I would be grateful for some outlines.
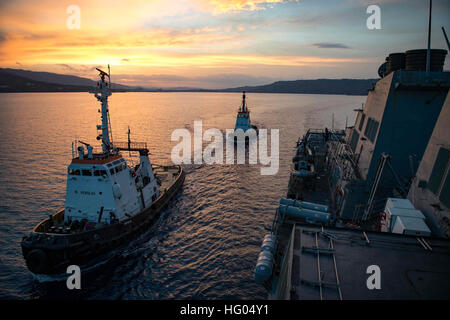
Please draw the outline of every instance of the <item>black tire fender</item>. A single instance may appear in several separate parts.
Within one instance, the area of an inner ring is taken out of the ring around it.
[[[32,272],[37,273],[42,273],[46,271],[48,264],[48,257],[46,253],[43,250],[39,249],[33,249],[27,254],[26,261],[28,267]]]

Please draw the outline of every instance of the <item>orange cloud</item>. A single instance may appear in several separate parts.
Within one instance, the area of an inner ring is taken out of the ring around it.
[[[298,0],[206,0],[204,1],[213,8],[213,13],[217,14],[229,12],[244,11],[265,10],[265,6],[272,5],[279,3],[293,1],[298,2]]]
[[[139,0],[129,1],[79,0],[75,2],[81,9],[81,28],[77,30],[68,30],[66,22],[70,14],[67,11],[68,3],[60,1],[42,0],[15,0],[17,1],[0,3],[0,65],[7,66],[15,65],[17,61],[23,64],[78,63],[86,64],[98,63],[102,60],[115,61],[125,63],[124,59],[131,58],[135,61],[145,60],[157,51],[165,50],[183,52],[195,52],[200,56],[206,52],[229,52],[238,47],[247,36],[244,27],[240,25],[231,33],[230,26],[207,26],[194,28],[172,27],[169,22],[166,27],[145,27],[156,19],[170,20],[174,16],[179,17],[193,10],[204,12],[224,12],[262,9],[264,5],[272,4],[286,0],[175,0],[155,1]],[[173,57],[166,60],[173,64]],[[160,62],[165,58],[160,54]]]
[[[34,70],[76,74],[80,76],[92,77],[92,66],[111,64],[115,73],[128,75],[165,74],[188,76],[208,75],[216,72],[229,73],[239,72],[251,76],[263,75],[275,77],[274,70],[280,75],[296,76],[306,68],[323,69],[327,67],[339,67],[350,62],[362,62],[364,59],[350,59],[330,57],[314,57],[312,51],[304,51],[301,56],[295,56],[294,50],[287,51],[290,55],[280,57],[282,51],[266,47],[265,41],[270,40],[265,33],[263,36],[251,31],[253,25],[230,22],[228,17],[212,17],[219,14],[240,14],[244,11],[268,9],[272,5],[290,0],[173,0],[157,1],[139,0],[131,1],[79,0],[75,1],[81,10],[81,29],[69,30],[66,25],[68,2],[44,0],[17,0],[13,2],[0,2],[0,67],[20,67]],[[191,24],[184,25],[185,17]],[[124,77],[124,81],[133,81]],[[253,44],[257,49],[251,50]],[[199,21],[191,22],[198,17]]]

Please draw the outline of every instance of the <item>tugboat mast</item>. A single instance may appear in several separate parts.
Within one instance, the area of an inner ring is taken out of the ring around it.
[[[248,112],[245,99],[246,99],[245,91],[243,91],[243,95],[242,106],[242,112],[246,112],[244,113]]]
[[[96,90],[95,95],[96,99],[101,102],[101,112],[102,124],[97,126],[97,130],[101,130],[102,132],[97,138],[98,140],[102,140],[102,149],[104,154],[109,154],[112,149],[112,142],[110,138],[110,127],[108,107],[108,103],[107,98],[111,95],[110,84],[109,80],[109,86],[105,78],[106,76],[110,80],[109,74],[97,68],[96,68],[100,73],[101,81],[98,82],[97,92]]]

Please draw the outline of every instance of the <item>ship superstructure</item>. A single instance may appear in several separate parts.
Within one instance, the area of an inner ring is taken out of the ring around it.
[[[108,98],[111,94],[110,85],[106,80],[107,74],[100,70],[101,79],[98,83],[97,89],[94,93],[96,98],[101,104],[101,114],[102,124],[96,127],[100,132],[97,139],[101,141],[102,150],[98,153],[94,153],[94,148],[88,144],[75,141],[72,148],[73,159],[68,169],[64,222],[69,223],[76,220],[80,221],[84,219],[89,222],[102,222],[107,223],[115,219],[121,221],[140,212],[159,197],[159,187],[153,172],[152,166],[148,155],[148,150],[145,143],[120,143],[114,144],[111,137],[108,104]],[[122,150],[130,150],[139,152],[140,163],[134,168],[130,168],[120,152]]]
[[[341,130],[309,129],[297,143],[286,197],[281,198],[275,214],[270,234],[265,236],[254,271],[255,280],[266,287],[270,299],[381,299],[450,298],[448,270],[450,266],[450,213],[450,167],[449,102],[450,72],[443,71],[446,50],[424,49],[391,54],[379,72],[381,77],[369,92],[366,102],[358,112],[355,125]],[[370,265],[381,269],[384,285],[378,290],[369,290],[366,284]]]
[[[448,94],[445,102],[428,143],[428,144],[410,188],[407,197],[416,209],[420,210],[427,218],[431,230],[436,236],[450,238],[450,133],[449,129],[450,119],[450,97]]]
[[[442,108],[450,85],[450,72],[432,72],[426,77],[426,72],[413,70],[397,70],[382,78],[369,93],[363,110],[358,111],[355,127],[349,129],[344,143],[332,142],[330,146],[332,173],[334,180],[331,184],[338,217],[358,223],[377,218],[376,214],[382,210],[387,198],[393,196],[406,197],[411,182],[414,177]]]

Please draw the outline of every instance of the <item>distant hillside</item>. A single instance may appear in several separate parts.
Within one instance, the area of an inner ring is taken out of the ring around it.
[[[148,88],[134,87],[117,84],[113,84],[114,91],[185,92],[239,92],[244,91],[258,93],[292,93],[315,94],[333,94],[356,95],[366,95],[368,90],[373,87],[378,79],[319,79],[317,80],[308,80],[280,81],[265,85],[259,86],[246,86],[234,88],[220,89],[215,90],[207,89],[183,87],[171,88]],[[90,79],[69,75],[65,75],[46,72],[37,72],[18,69],[0,68],[0,92],[78,92],[86,92],[91,90],[96,86],[96,82]]]
[[[0,68],[0,81],[5,82],[5,79],[14,79],[13,83],[2,83],[2,85],[6,85],[11,91],[16,92],[26,88],[28,92],[30,88],[34,89],[31,91],[37,91],[41,88],[46,91],[53,91],[52,88],[56,86],[55,91],[89,91],[97,85],[96,81],[89,79],[71,75],[67,75],[45,72],[40,72],[24,70],[20,69]],[[113,83],[113,88],[124,91],[125,90],[136,90],[136,88]],[[18,79],[26,79],[26,82],[22,82]],[[2,86],[1,92],[6,92]],[[35,83],[35,86],[30,84]]]
[[[259,86],[248,86],[235,88],[225,89],[222,91],[233,92],[244,91],[258,93],[292,93],[315,94],[334,94],[357,95],[367,95],[368,90],[372,88],[378,79],[318,79],[316,80],[305,80],[283,81],[278,81],[271,84]]]
[[[0,70],[0,92],[86,92],[92,90],[93,86],[83,86],[65,85],[42,82],[29,79],[10,73]]]

